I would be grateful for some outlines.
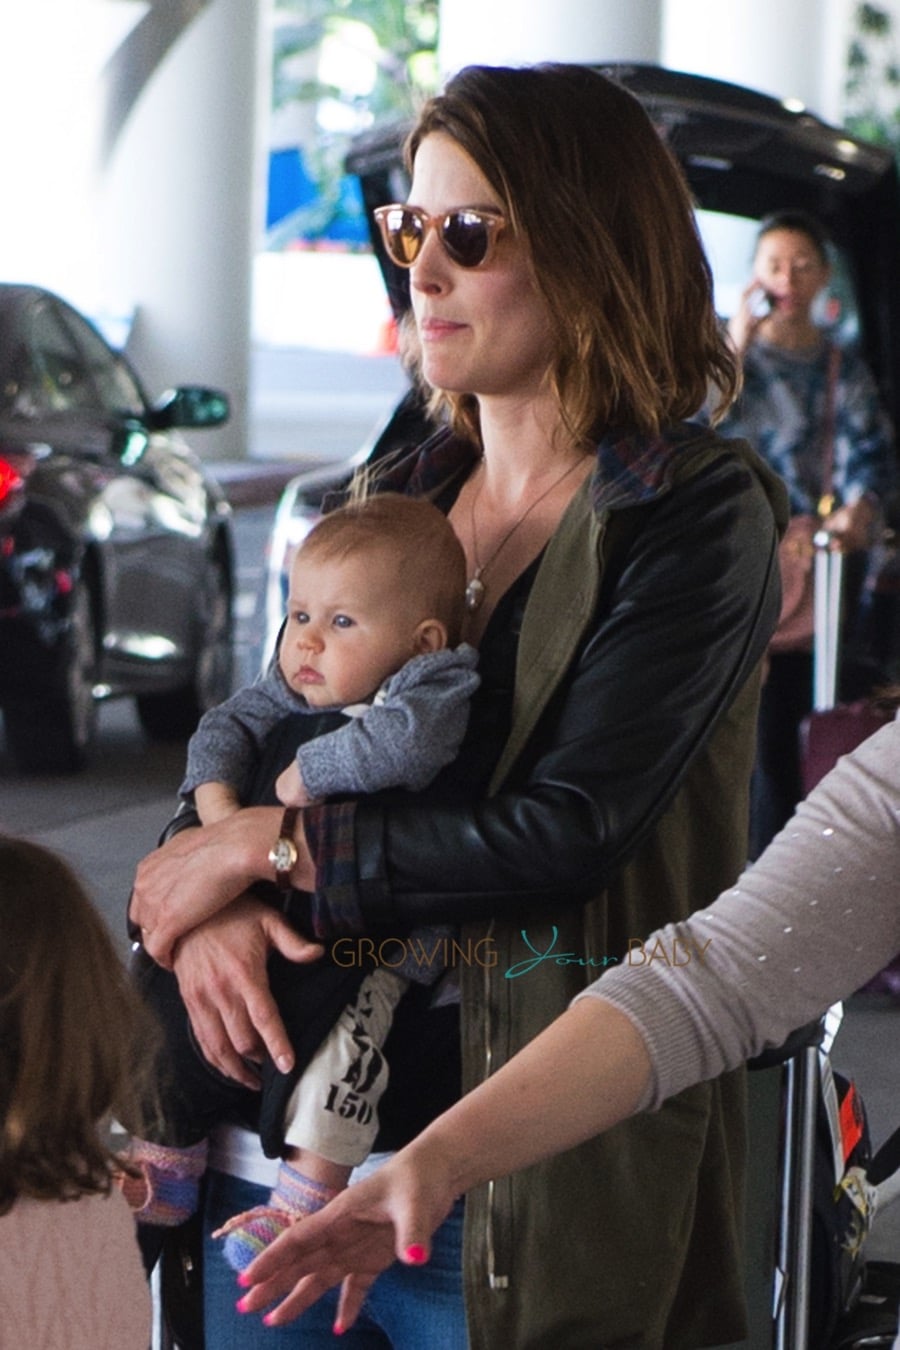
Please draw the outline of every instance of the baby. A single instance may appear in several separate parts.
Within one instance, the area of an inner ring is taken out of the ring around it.
[[[288,716],[301,715],[300,745],[291,761],[276,774],[275,793],[288,808],[272,857],[281,884],[289,871],[296,809],[335,795],[368,793],[391,787],[422,789],[456,756],[467,724],[469,699],[477,684],[475,649],[461,643],[466,576],[463,551],[445,516],[426,500],[384,493],[341,508],[320,521],[297,550],[291,569],[288,609],[275,661],[266,676],[205,715],[190,743],[182,795],[192,797],[203,825],[213,822],[245,805],[270,737]],[[397,1004],[410,978],[431,983],[442,971],[410,960],[398,968],[378,967],[361,976],[352,1001],[347,1002],[345,970],[330,1029],[293,1088],[278,1130],[279,1176],[268,1205],[236,1217],[224,1228],[226,1258],[238,1270],[297,1218],[320,1207],[346,1185],[352,1167],[366,1158],[377,1132],[377,1107],[388,1078],[382,1048]],[[221,1076],[208,1067],[208,1079],[192,1065],[188,1074],[176,1074],[177,1105],[160,1141],[134,1139],[130,1156],[142,1169],[145,1185],[130,1196],[142,1224],[169,1225],[182,1223],[196,1207],[199,1179],[205,1169],[212,1094],[219,1114],[225,1107]],[[173,1005],[171,976],[155,967],[144,991],[169,1032]],[[294,966],[291,981],[302,982],[323,972]],[[293,1040],[303,1034],[283,1005],[279,1008]],[[437,929],[415,932],[434,952]]]

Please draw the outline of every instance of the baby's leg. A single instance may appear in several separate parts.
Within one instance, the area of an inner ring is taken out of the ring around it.
[[[132,1137],[124,1159],[139,1175],[122,1172],[116,1179],[138,1222],[161,1227],[179,1226],[195,1213],[198,1205],[199,1184],[206,1168],[208,1145],[206,1140],[184,1147],[176,1147]]]
[[[216,1072],[200,1055],[190,1027],[188,1015],[174,974],[156,965],[142,950],[135,953],[130,973],[137,989],[163,1031],[160,1043],[153,1047],[157,1092],[147,1119],[120,1121],[132,1138],[122,1157],[139,1176],[123,1172],[119,1183],[140,1225],[152,1228],[178,1226],[196,1211],[200,1180],[206,1168],[207,1137],[214,1124],[256,1097],[253,1093]]]
[[[311,1061],[289,1100],[285,1133],[286,1148],[277,1181],[268,1205],[235,1217],[215,1235],[226,1236],[224,1255],[233,1268],[241,1271],[259,1252],[299,1218],[320,1209],[346,1186],[352,1168],[368,1156],[378,1129],[377,1105],[388,1081],[388,1067],[381,1048],[388,1034],[396,1005],[408,984],[393,972],[378,968],[361,983],[355,1001],[347,1006]]]

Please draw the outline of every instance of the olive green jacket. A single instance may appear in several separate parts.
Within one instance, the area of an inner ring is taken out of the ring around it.
[[[706,515],[696,519],[691,533],[718,569],[721,546],[761,552],[748,576],[731,642],[706,660],[684,633],[683,650],[657,651],[648,632],[646,660],[671,664],[673,680],[690,689],[694,677],[704,682],[704,698],[714,709],[703,735],[688,744],[656,807],[614,859],[598,859],[596,895],[581,906],[562,896],[557,909],[536,903],[533,919],[468,925],[463,940],[491,937],[498,961],[461,968],[464,1087],[471,1089],[544,1028],[611,960],[667,959],[664,953],[643,951],[637,941],[655,928],[709,902],[735,878],[746,860],[747,788],[753,759],[761,661],[778,612],[777,531],[784,528],[787,507],[780,483],[743,442],[723,442],[699,430],[695,444],[680,448],[655,488],[637,493],[619,483],[608,494],[586,487],[577,495],[545,554],[525,612],[519,643],[512,729],[491,788],[495,794],[524,787],[539,746],[552,736],[560,699],[596,640],[615,643],[617,630],[609,615],[626,610],[631,560],[639,567],[643,549],[656,567],[678,569],[684,529],[667,542],[676,513],[697,511],[703,492],[733,493],[734,512],[719,511],[716,539],[705,534]],[[744,1333],[740,1243],[745,1139],[743,1070],[679,1094],[656,1113],[643,1115],[568,1153],[480,1188],[467,1199],[464,1274],[472,1350],[685,1350],[739,1340]],[[769,529],[749,538],[744,527],[747,502],[763,495],[772,507]]]

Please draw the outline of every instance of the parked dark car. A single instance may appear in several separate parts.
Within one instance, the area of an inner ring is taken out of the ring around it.
[[[596,67],[637,96],[682,166],[696,200],[698,223],[713,267],[717,308],[724,317],[733,312],[748,278],[756,226],[770,212],[789,207],[807,210],[821,220],[835,242],[832,294],[840,308],[839,329],[859,342],[896,427],[900,427],[900,185],[893,155],[884,148],[862,141],[803,110],[742,86],[644,64],[610,64]],[[411,393],[378,435],[350,459],[329,469],[298,475],[285,489],[271,539],[266,595],[265,651],[271,651],[283,608],[285,568],[291,551],[318,517],[323,495],[346,482],[355,466],[423,438],[431,428]],[[394,314],[400,318],[409,307],[409,273],[389,261],[372,215],[378,205],[405,199],[409,184],[401,149],[410,123],[394,122],[360,134],[351,148],[345,167],[359,177],[372,240]],[[894,660],[900,659],[899,634],[887,644]],[[896,505],[890,523],[898,528]],[[888,673],[900,679],[900,668]]]
[[[0,699],[9,751],[21,771],[72,770],[83,766],[94,734],[99,700],[133,694],[144,731],[155,739],[188,735],[201,712],[231,692],[233,552],[229,504],[176,429],[220,426],[230,416],[227,396],[215,390],[190,385],[175,389],[151,406],[133,369],[88,320],[60,298],[36,286],[0,284]]]

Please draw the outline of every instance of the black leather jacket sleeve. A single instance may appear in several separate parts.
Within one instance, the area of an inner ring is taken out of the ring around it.
[[[504,787],[493,797],[445,807],[360,801],[355,814],[355,899],[365,930],[383,925],[465,921],[495,917],[514,921],[541,906],[586,902],[656,823],[701,745],[764,653],[779,610],[776,530],[771,506],[758,478],[741,462],[726,456],[651,503],[629,507],[635,524],[622,563],[604,576],[594,623]],[[327,888],[317,899],[326,926],[330,906]]]

